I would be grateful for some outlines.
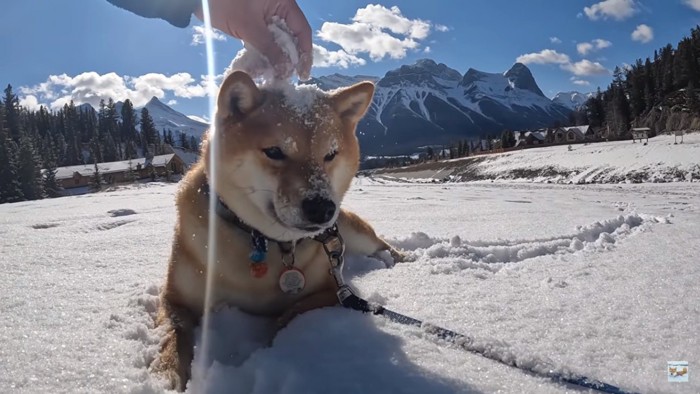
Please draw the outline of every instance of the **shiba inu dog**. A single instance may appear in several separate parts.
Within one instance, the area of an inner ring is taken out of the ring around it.
[[[160,353],[151,367],[167,379],[175,390],[184,390],[189,379],[194,343],[193,332],[205,311],[208,247],[216,239],[216,266],[211,305],[226,304],[251,314],[275,317],[281,327],[295,316],[308,310],[337,304],[337,286],[329,274],[329,261],[321,243],[308,239],[336,223],[349,253],[371,255],[386,250],[399,262],[402,254],[376,236],[371,226],[354,214],[339,208],[359,165],[359,145],[355,134],[356,126],[371,102],[374,90],[373,84],[367,81],[329,94],[314,88],[259,88],[245,72],[235,71],[226,78],[219,91],[214,135],[208,135],[202,145],[201,158],[182,181],[176,200],[178,214],[168,271],[156,323],[168,328]],[[209,200],[212,189],[218,199],[215,234],[209,234]],[[212,147],[215,140],[218,153]]]

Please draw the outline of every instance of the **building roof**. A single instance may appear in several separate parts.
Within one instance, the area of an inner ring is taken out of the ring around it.
[[[128,171],[130,163],[134,172],[139,164],[143,167],[146,167],[147,163],[147,158],[138,158],[130,160],[114,162],[98,163],[97,166],[101,174],[106,174],[124,172]],[[77,165],[57,168],[56,175],[56,179],[69,179],[73,177],[76,172],[83,176],[93,176],[95,165],[93,164],[89,164],[85,165]],[[148,160],[149,163],[156,167],[163,167],[170,163],[170,162],[176,154],[167,154],[165,155],[153,156],[152,160]]]

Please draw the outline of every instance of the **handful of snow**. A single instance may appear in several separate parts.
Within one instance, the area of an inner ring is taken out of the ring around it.
[[[297,48],[297,41],[288,27],[285,21],[280,18],[275,16],[268,28],[273,35],[277,44],[286,55],[288,59],[288,63],[275,65],[271,64],[268,58],[257,49],[248,43],[244,43],[244,48],[239,51],[226,71],[227,74],[234,70],[240,70],[246,72],[254,79],[260,78],[265,81],[274,81],[277,75],[292,75],[299,64],[300,58]]]

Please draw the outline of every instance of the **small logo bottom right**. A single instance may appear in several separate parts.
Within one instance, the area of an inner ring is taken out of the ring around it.
[[[689,382],[689,365],[687,361],[667,361],[667,376],[669,382]]]

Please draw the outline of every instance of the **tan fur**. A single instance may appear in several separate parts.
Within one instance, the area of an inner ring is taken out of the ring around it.
[[[156,324],[168,329],[161,351],[151,368],[169,381],[173,389],[184,390],[190,377],[190,367],[193,355],[193,331],[205,311],[204,305],[208,250],[210,235],[217,240],[216,266],[211,305],[228,304],[248,313],[276,318],[281,328],[294,317],[309,310],[337,304],[335,283],[329,273],[329,263],[321,244],[309,239],[323,228],[310,228],[299,208],[302,200],[310,195],[320,195],[332,200],[339,206],[358,168],[359,152],[355,129],[371,100],[373,84],[362,83],[336,93],[320,97],[308,113],[299,113],[285,104],[283,95],[271,90],[259,90],[246,74],[234,71],[223,84],[218,97],[215,135],[209,135],[203,144],[201,159],[181,182],[176,201],[178,215],[170,261]],[[249,272],[250,235],[216,215],[216,234],[208,234],[209,218],[209,198],[203,191],[208,182],[212,183],[217,194],[238,217],[270,238],[285,241],[304,239],[295,247],[295,267],[303,271],[307,286],[297,295],[286,295],[279,288],[278,279],[284,268],[278,246],[271,241],[266,261],[269,270],[263,278],[253,278]],[[376,236],[370,225],[353,213],[338,209],[335,217],[349,253],[372,255],[382,250],[389,250],[398,262],[402,255]],[[282,147],[287,158],[282,161],[271,160],[262,150],[273,146]],[[337,155],[330,163],[323,158],[337,148]],[[212,155],[216,155],[216,168],[209,168]],[[218,145],[218,156],[212,149],[213,138]]]

